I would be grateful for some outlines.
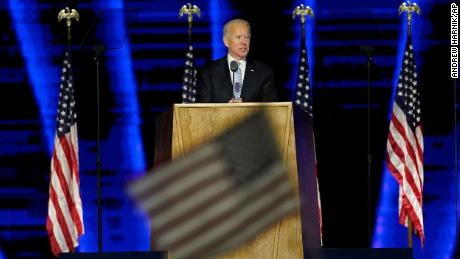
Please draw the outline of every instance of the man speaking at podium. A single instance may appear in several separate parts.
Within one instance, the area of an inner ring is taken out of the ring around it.
[[[260,62],[246,59],[249,52],[251,35],[250,25],[247,21],[240,19],[235,19],[226,23],[223,29],[223,41],[228,50],[227,56],[214,61],[206,65],[199,74],[197,86],[197,102],[206,103],[212,102],[219,103],[260,102],[269,102],[278,100],[276,90],[274,84],[273,72],[272,68],[265,64]]]

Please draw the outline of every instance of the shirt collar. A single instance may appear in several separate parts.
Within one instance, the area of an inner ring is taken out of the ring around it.
[[[246,61],[245,59],[241,60],[234,59],[230,54],[227,54],[227,61],[229,68],[230,66],[231,61],[237,61],[243,70],[244,72],[244,68],[246,67]]]
[[[240,59],[240,60],[233,58],[228,52],[227,57],[227,59],[230,61],[236,60],[234,61],[241,61],[239,62],[243,61],[246,62],[246,59]]]

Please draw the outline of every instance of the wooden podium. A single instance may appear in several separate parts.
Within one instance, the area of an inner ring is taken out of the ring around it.
[[[251,103],[229,104],[175,104],[170,111],[161,115],[157,121],[155,141],[155,165],[181,156],[198,146],[205,143],[234,125],[253,112],[261,108],[265,109],[267,115],[272,125],[289,178],[297,194],[299,194],[296,155],[296,150],[293,111],[291,102],[277,102],[275,103]],[[274,224],[270,229],[259,235],[256,239],[229,253],[218,257],[220,258],[253,258],[268,259],[272,258],[283,259],[303,258],[302,233],[300,211]],[[153,237],[156,233],[151,233]]]

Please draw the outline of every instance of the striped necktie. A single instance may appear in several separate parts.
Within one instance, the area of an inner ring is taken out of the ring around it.
[[[235,99],[239,99],[241,95],[242,85],[242,76],[241,67],[239,66],[237,70],[234,74],[234,81],[233,92]]]

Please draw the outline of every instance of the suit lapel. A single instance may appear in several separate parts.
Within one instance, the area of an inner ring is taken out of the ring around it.
[[[230,70],[228,66],[228,63],[226,55],[225,57],[221,59],[221,72],[223,73],[224,77],[224,83],[222,86],[223,89],[226,95],[230,96],[231,99],[233,96],[233,87],[230,75]]]
[[[242,91],[241,96],[243,98],[243,102],[246,99],[248,99],[249,94],[251,91],[250,87],[255,85],[256,77],[256,72],[255,67],[253,62],[249,61],[247,61],[246,64],[245,74],[242,87]]]

